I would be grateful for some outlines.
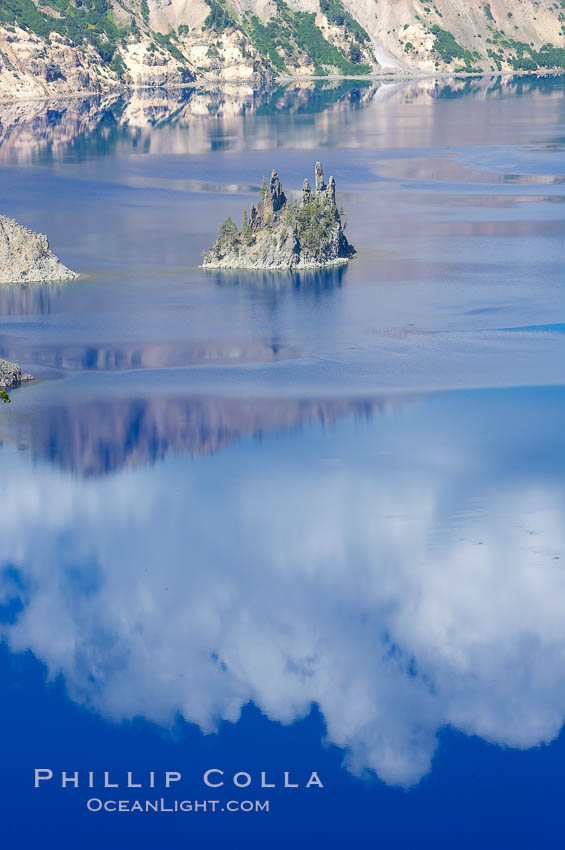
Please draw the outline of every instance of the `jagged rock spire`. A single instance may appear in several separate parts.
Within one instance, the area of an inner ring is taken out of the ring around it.
[[[328,183],[327,190],[328,193],[333,203],[334,201],[335,204],[335,181],[333,176],[330,176]]]
[[[308,178],[305,178],[303,183],[302,192],[302,196],[303,204],[307,204],[311,197],[311,187]]]
[[[279,178],[277,172],[273,169],[270,181],[268,196],[269,205],[273,213],[278,212],[286,203],[286,197]]]
[[[316,192],[324,191],[326,187],[324,179],[323,168],[321,162],[317,161],[315,167],[315,186]]]

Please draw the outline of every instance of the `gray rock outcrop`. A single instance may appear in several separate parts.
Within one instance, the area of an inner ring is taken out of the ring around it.
[[[57,281],[76,278],[77,274],[64,266],[50,250],[48,240],[45,235],[36,233],[11,218],[0,215],[0,283],[16,283]]]
[[[0,389],[13,389],[19,387],[22,382],[32,380],[32,375],[23,374],[19,365],[13,362],[0,358]]]
[[[315,193],[306,178],[303,184],[300,201],[287,198],[282,188],[277,172],[273,170],[269,184],[264,178],[260,203],[252,205],[249,215],[244,211],[241,231],[230,217],[220,225],[216,242],[203,258],[203,268],[287,269],[312,269],[346,263],[356,252],[346,237],[342,210],[338,209],[335,198],[335,181],[332,176],[326,186],[321,163],[317,162],[315,169]]]

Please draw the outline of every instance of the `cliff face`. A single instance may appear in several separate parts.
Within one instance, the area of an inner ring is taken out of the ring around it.
[[[35,233],[12,219],[5,216],[0,216],[0,283],[11,283],[42,282],[77,278],[77,274],[66,268],[50,250],[46,235]]]
[[[326,186],[321,163],[317,162],[315,172],[315,188],[313,192],[307,178],[302,186],[302,197],[299,202],[287,199],[277,174],[273,170],[269,185],[264,179],[259,205],[252,205],[249,216],[244,212],[241,232],[230,217],[220,226],[216,243],[203,258],[203,266],[211,268],[290,269],[310,269],[346,263],[355,252],[345,236],[342,214],[335,203],[335,179],[331,176]]]
[[[86,91],[98,92],[120,85],[138,86],[177,85],[196,80],[246,80],[273,75],[313,76],[329,74],[350,75],[395,71],[400,73],[469,71],[503,73],[565,68],[565,8],[560,0],[493,0],[470,3],[460,0],[324,0],[142,0],[48,0],[37,5],[33,0],[2,0],[0,7],[0,98],[41,96]]]

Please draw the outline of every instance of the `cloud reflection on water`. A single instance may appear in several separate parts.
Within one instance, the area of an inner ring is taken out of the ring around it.
[[[307,714],[313,701],[320,706],[331,742],[345,749],[347,766],[354,772],[375,771],[386,783],[411,785],[429,771],[439,729],[446,724],[504,746],[531,747],[556,737],[565,716],[565,602],[562,427],[565,416],[562,391],[538,390],[534,406],[529,392],[443,397],[365,423],[346,421],[325,433],[316,427],[250,444],[199,461],[172,455],[158,468],[139,468],[85,481],[4,448],[0,538],[3,564],[0,600],[21,600],[22,611],[2,631],[13,652],[31,649],[55,675],[63,674],[71,698],[114,720],[140,715],[162,725],[172,725],[178,713],[210,732],[222,718],[236,722],[242,705],[251,700],[271,718],[287,723]]]

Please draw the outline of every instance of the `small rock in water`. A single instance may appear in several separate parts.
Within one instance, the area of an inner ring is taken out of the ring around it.
[[[343,211],[337,207],[335,197],[335,181],[332,176],[326,185],[321,163],[317,162],[315,169],[315,192],[306,178],[303,183],[301,201],[287,199],[276,171],[272,172],[270,182],[263,181],[260,203],[252,206],[249,215],[244,211],[241,231],[230,217],[220,225],[216,242],[203,258],[203,267],[211,268],[286,269],[314,269],[346,263],[356,252],[344,234]]]
[[[33,376],[28,374],[22,374],[21,369],[16,363],[0,358],[0,389],[13,389],[19,387],[22,382],[33,380]]]
[[[45,235],[36,233],[11,218],[0,215],[0,283],[16,283],[58,281],[77,278],[77,274],[64,266],[50,250],[48,240]]]

